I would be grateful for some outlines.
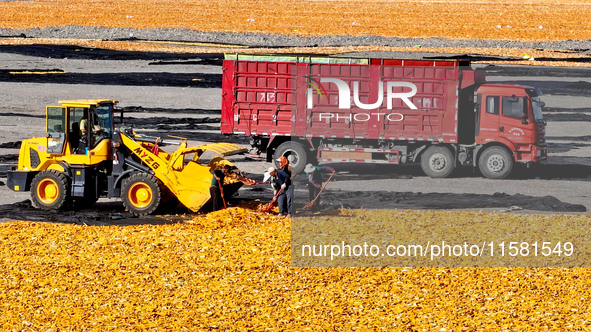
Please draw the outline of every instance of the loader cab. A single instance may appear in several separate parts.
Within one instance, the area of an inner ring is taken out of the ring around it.
[[[104,150],[106,141],[111,140],[113,133],[113,108],[116,100],[100,100],[76,100],[60,101],[61,106],[49,106],[46,108],[47,116],[47,134],[48,140],[47,153],[57,155],[89,155],[98,153],[103,156],[103,152],[94,150]]]
[[[113,107],[113,103],[104,103],[96,105],[88,105],[88,107],[67,107],[69,122],[69,137],[71,153],[78,154],[85,154],[89,151],[93,150],[103,139],[112,139],[113,129],[113,116],[112,118]]]
[[[48,106],[46,109],[46,126],[48,142],[47,143],[47,153],[54,154],[63,154],[66,144],[66,134],[67,130],[66,123],[67,123],[66,108],[62,107],[56,107]]]

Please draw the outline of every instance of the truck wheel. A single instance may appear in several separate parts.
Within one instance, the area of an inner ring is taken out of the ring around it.
[[[154,212],[159,207],[162,196],[162,190],[158,180],[151,175],[144,173],[135,173],[123,181],[121,194],[124,206],[128,211],[134,215],[147,215]]]
[[[448,148],[440,146],[431,146],[424,152],[421,158],[421,167],[425,174],[433,178],[444,178],[449,176],[453,172],[454,168],[455,161],[454,157],[452,153]]]
[[[61,209],[70,199],[69,181],[66,175],[56,170],[45,170],[36,175],[32,181],[31,186],[31,197],[33,206],[44,209]]]
[[[302,144],[297,142],[292,141],[288,141],[279,145],[275,151],[273,158],[278,169],[278,164],[277,159],[282,156],[286,157],[290,162],[290,164],[294,170],[294,171],[299,173],[303,171],[308,160],[306,150]]]
[[[494,147],[487,148],[481,155],[479,159],[479,168],[481,172],[485,177],[493,179],[502,179],[507,177],[511,173],[513,166],[513,158],[506,149],[496,146],[492,146]]]

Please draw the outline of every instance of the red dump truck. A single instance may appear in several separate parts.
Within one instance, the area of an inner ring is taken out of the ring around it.
[[[504,178],[509,175],[515,163],[532,164],[546,158],[545,125],[542,115],[541,91],[528,86],[486,83],[484,70],[473,70],[467,60],[413,60],[295,56],[234,55],[227,55],[223,63],[223,84],[221,129],[224,134],[248,135],[254,152],[270,161],[282,156],[288,157],[295,169],[301,171],[307,163],[385,163],[389,164],[420,163],[424,172],[431,177],[448,177],[458,165],[476,166],[487,178]]]

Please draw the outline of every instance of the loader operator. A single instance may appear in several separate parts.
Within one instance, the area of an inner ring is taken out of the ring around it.
[[[77,147],[76,153],[82,154],[86,153],[86,148],[91,148],[93,144],[93,137],[91,136],[89,141],[88,131],[91,126],[93,129],[93,134],[97,134],[100,133],[101,128],[97,125],[89,125],[88,118],[88,113],[85,108],[83,116],[78,125],[80,133],[79,134],[79,141]]]
[[[224,179],[231,169],[230,165],[224,165],[222,169],[216,169],[211,171],[213,177],[211,183],[210,190],[210,194],[212,202],[212,211],[216,211],[220,209],[225,206],[225,199],[223,195],[223,187]]]

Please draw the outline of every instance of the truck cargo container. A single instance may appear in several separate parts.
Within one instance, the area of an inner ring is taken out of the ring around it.
[[[254,152],[270,161],[286,155],[296,170],[301,171],[307,163],[339,163],[343,162],[385,164],[420,163],[424,172],[431,177],[448,177],[460,164],[476,167],[487,178],[505,178],[510,174],[515,163],[530,165],[546,158],[545,129],[539,90],[523,85],[487,83],[484,70],[473,70],[468,60],[419,60],[352,58],[313,56],[227,55],[223,65],[221,133],[248,135]]]

